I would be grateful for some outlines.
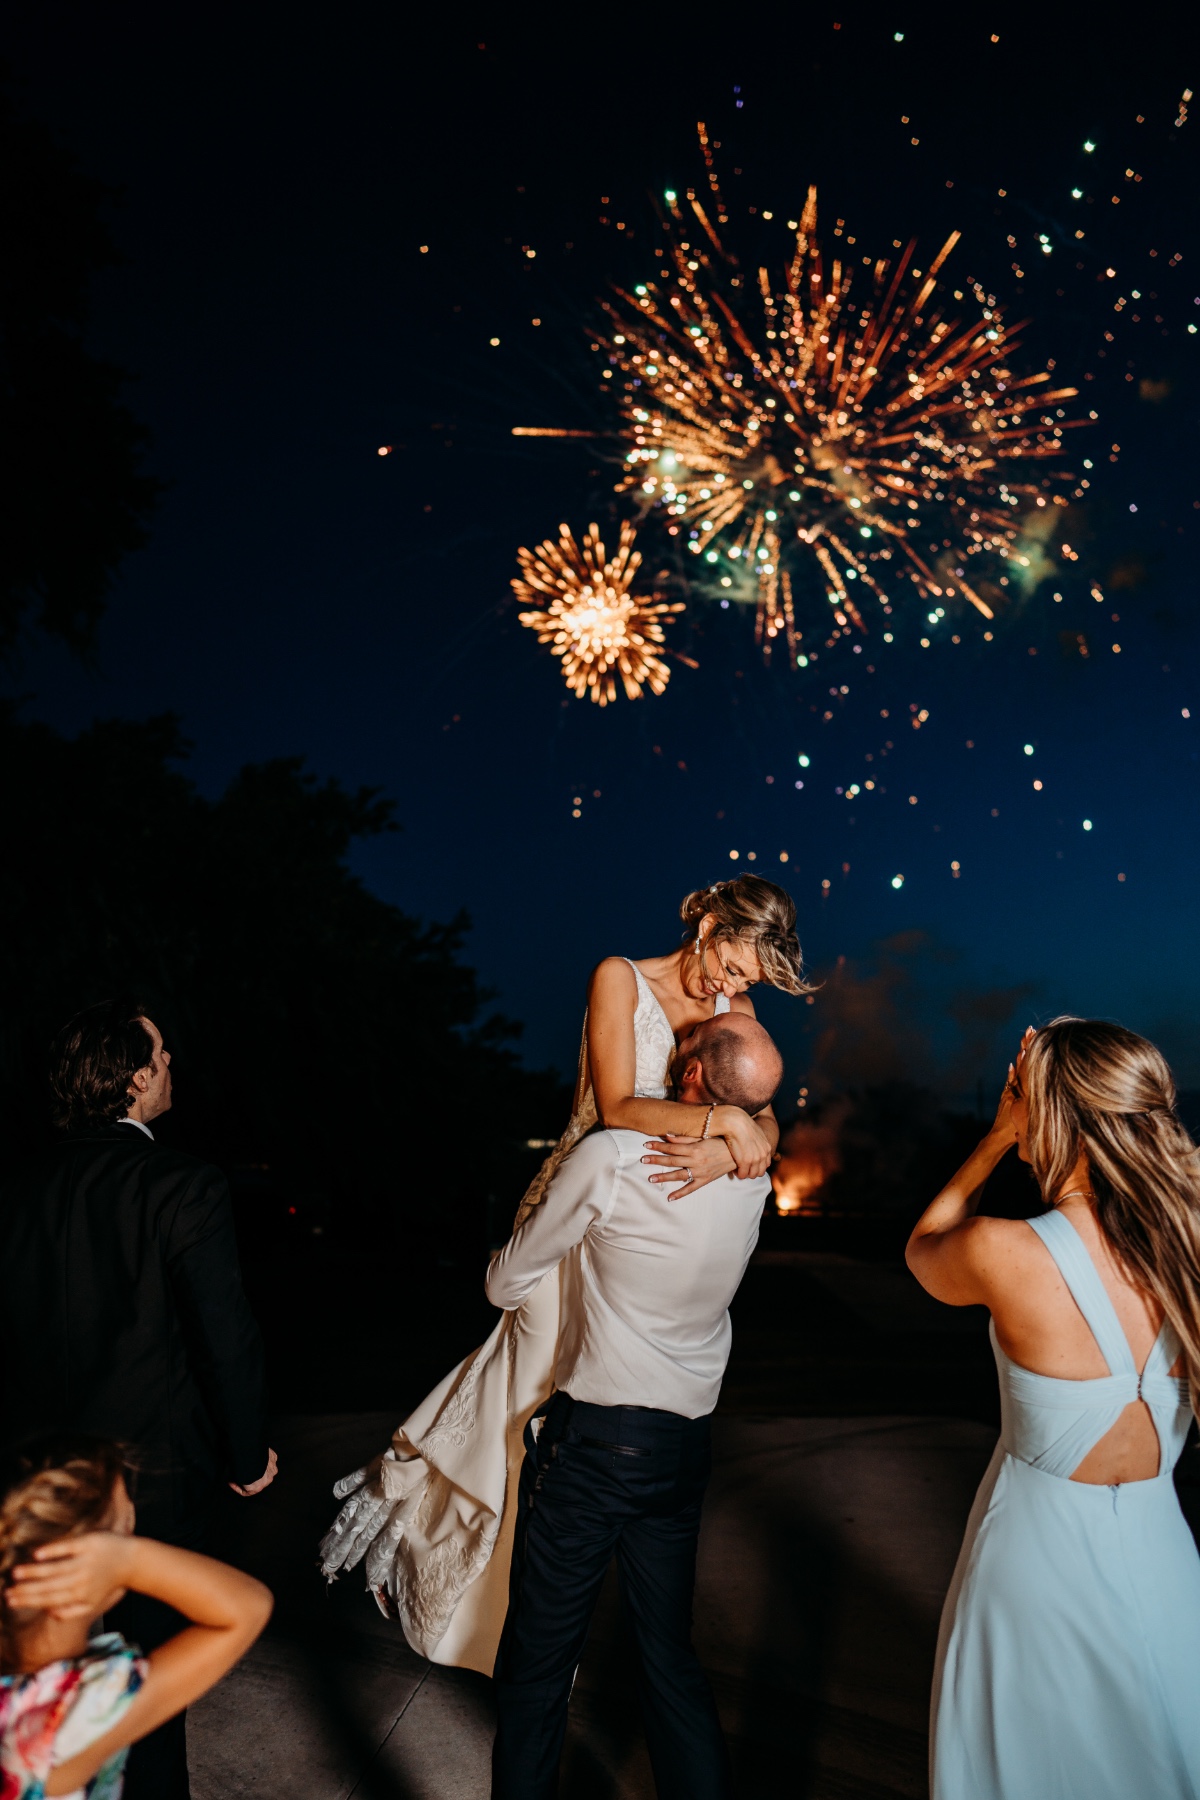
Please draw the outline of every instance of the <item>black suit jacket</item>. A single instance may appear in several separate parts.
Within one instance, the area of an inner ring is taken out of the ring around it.
[[[0,1421],[5,1439],[49,1425],[63,1425],[112,1437],[131,1447],[140,1466],[137,1495],[140,1531],[176,1541],[197,1540],[215,1490],[224,1477],[245,1486],[263,1475],[267,1461],[263,1359],[260,1337],[242,1287],[227,1179],[216,1168],[153,1142],[133,1125],[122,1123],[65,1140],[0,1183]]]

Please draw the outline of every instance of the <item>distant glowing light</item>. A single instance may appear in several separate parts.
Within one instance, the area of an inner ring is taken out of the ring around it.
[[[393,447],[389,445],[383,445],[378,448],[377,454],[381,457],[385,457],[392,453]]]
[[[891,879],[891,884],[892,888],[897,890],[901,888],[904,884],[905,877],[901,874],[896,874]]]
[[[1023,747],[1024,752],[1027,756],[1031,756],[1035,753],[1033,744],[1027,743]]]
[[[802,753],[798,755],[798,763],[800,767],[807,768],[810,766],[810,757],[806,754]]]
[[[1093,828],[1093,822],[1089,819],[1084,819],[1082,823],[1082,828],[1086,831],[1091,831]]]
[[[1090,141],[1086,141],[1083,146],[1084,151],[1088,153],[1094,152],[1096,146],[1094,142]]]

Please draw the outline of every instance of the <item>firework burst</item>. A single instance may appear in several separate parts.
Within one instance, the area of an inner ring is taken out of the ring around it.
[[[1077,423],[1063,408],[1078,390],[1053,386],[1050,372],[1020,373],[1012,365],[1020,328],[1007,325],[993,297],[969,282],[982,316],[966,325],[945,316],[937,276],[959,236],[953,233],[925,271],[915,268],[916,244],[911,242],[894,261],[825,259],[817,240],[816,190],[811,188],[782,272],[745,271],[718,233],[728,220],[702,128],[717,223],[695,195],[667,194],[662,276],[606,301],[607,327],[593,335],[619,377],[624,471],[618,489],[636,499],[642,516],[654,512],[701,563],[702,584],[756,604],[756,632],[767,654],[780,638],[796,654],[800,594],[822,594],[833,608],[833,623],[822,607],[821,630],[864,630],[868,595],[886,611],[913,589],[927,607],[961,596],[989,619],[1000,595],[999,576],[1021,576],[1023,515],[1065,500],[1044,465],[1061,454],[1064,430]],[[861,298],[851,290],[861,270]]]
[[[684,604],[640,598],[630,591],[643,557],[634,548],[634,527],[625,521],[614,556],[609,561],[596,524],[591,524],[579,545],[564,523],[557,542],[546,540],[533,551],[522,547],[517,553],[522,575],[511,582],[517,599],[532,608],[517,615],[561,661],[567,685],[579,698],[588,694],[601,707],[616,699],[618,675],[628,699],[638,698],[647,685],[656,696],[664,691],[671,671],[654,649],[665,644],[663,624],[667,616],[684,611]]]

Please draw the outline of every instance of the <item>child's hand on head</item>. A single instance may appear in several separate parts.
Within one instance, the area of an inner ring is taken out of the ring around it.
[[[42,1610],[59,1619],[95,1618],[116,1605],[123,1596],[136,1561],[137,1540],[122,1531],[101,1531],[66,1537],[38,1547],[32,1561],[17,1565],[13,1570],[6,1600],[11,1611]]]

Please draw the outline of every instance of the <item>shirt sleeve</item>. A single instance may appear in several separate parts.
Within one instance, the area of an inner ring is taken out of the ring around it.
[[[486,1292],[491,1303],[507,1311],[519,1308],[538,1283],[585,1235],[590,1227],[604,1219],[610,1211],[619,1164],[618,1145],[609,1131],[589,1133],[565,1158],[541,1201],[491,1262],[486,1279]]]

